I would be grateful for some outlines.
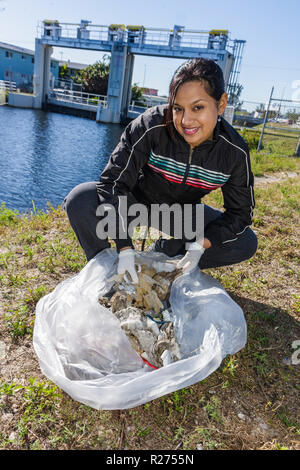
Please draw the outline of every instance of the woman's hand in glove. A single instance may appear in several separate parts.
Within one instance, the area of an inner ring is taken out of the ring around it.
[[[189,244],[188,250],[183,258],[177,263],[176,267],[183,270],[183,273],[188,273],[192,271],[195,267],[197,267],[201,257],[205,250],[205,249],[201,243],[197,242],[194,242]]]
[[[137,273],[135,267],[135,253],[133,249],[129,248],[121,251],[120,251],[118,259],[118,268],[117,270],[118,274],[123,274],[127,271],[130,275],[133,283],[138,283],[138,278]]]

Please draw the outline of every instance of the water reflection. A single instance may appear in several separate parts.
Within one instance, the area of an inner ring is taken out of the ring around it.
[[[22,212],[32,208],[32,199],[37,209],[45,209],[48,201],[54,206],[61,204],[65,196],[75,185],[86,181],[97,180],[112,151],[117,144],[124,128],[117,124],[104,124],[78,117],[46,112],[38,110],[12,108],[5,106],[0,106],[0,204],[3,200],[8,208],[17,209]]]
[[[25,193],[30,196],[31,200],[35,201],[35,205],[43,196],[43,182],[45,179],[45,169],[49,156],[51,146],[50,145],[51,139],[50,141],[49,118],[48,113],[40,111],[33,112],[32,121],[31,135],[27,137],[32,141],[32,150],[31,157],[28,162],[29,166],[29,171]]]

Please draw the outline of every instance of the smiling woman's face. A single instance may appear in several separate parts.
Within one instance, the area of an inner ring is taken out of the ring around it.
[[[207,94],[204,87],[200,81],[190,81],[181,85],[178,89],[172,110],[174,126],[179,133],[192,148],[207,140],[212,140],[213,136],[213,132],[217,122],[218,116],[224,112],[227,102],[227,95],[224,93],[218,103],[214,98]]]

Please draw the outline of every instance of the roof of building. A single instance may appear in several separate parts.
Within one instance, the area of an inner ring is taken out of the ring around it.
[[[5,48],[3,49],[11,50],[17,52],[34,56],[35,52],[32,50],[24,48],[18,46],[3,42],[0,41],[0,48]],[[54,57],[50,59],[58,62],[58,59],[54,58]]]
[[[59,60],[59,66],[63,66],[63,65],[67,64],[68,67],[72,69],[77,69],[79,70],[84,69],[88,67],[88,64],[84,64],[75,62],[72,62],[68,60]]]
[[[30,55],[34,55],[34,51],[29,49],[24,48],[10,44],[3,42],[0,41],[0,48],[3,48],[16,51],[16,52],[25,53]]]

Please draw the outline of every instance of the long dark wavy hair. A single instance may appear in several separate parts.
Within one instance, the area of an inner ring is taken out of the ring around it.
[[[175,138],[173,123],[172,111],[178,88],[184,83],[191,81],[200,81],[203,85],[206,92],[218,102],[225,91],[225,84],[222,70],[218,64],[215,61],[203,58],[198,58],[184,62],[175,72],[171,80],[169,87],[169,96],[168,107],[166,115],[166,126],[172,138]]]

